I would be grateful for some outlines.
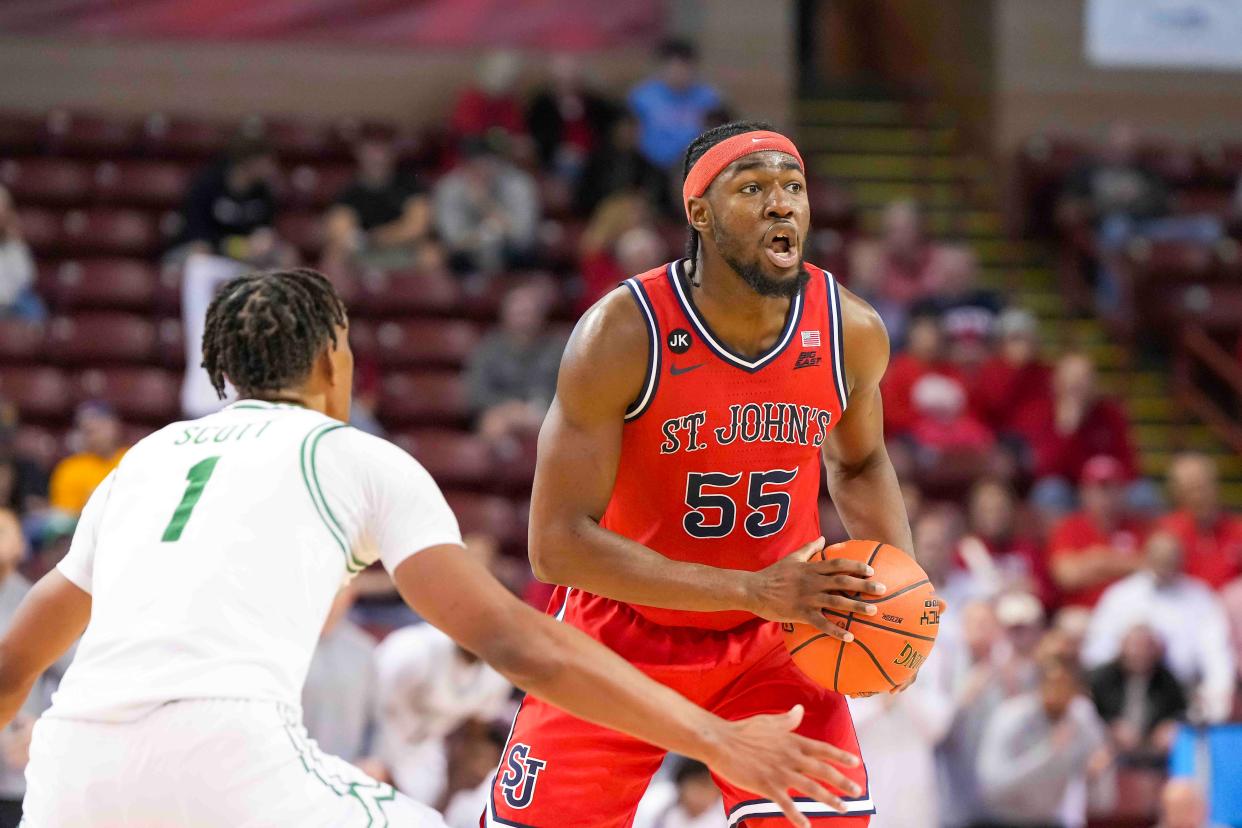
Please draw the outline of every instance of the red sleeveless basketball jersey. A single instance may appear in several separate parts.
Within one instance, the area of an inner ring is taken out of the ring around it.
[[[627,412],[617,478],[601,525],[673,559],[741,570],[758,571],[820,535],[818,500],[821,484],[821,448],[829,432],[841,418],[846,402],[839,293],[834,278],[820,268],[806,265],[811,277],[802,292],[791,301],[785,327],[770,350],[753,358],[731,352],[693,306],[682,260],[625,281],[648,324],[650,360],[642,392]],[[755,617],[742,611],[706,613],[635,606],[646,618],[664,625],[728,630]]]

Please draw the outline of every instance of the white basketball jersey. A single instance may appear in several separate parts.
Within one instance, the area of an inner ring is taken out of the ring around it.
[[[193,698],[242,698],[277,701],[296,708],[314,648],[331,603],[342,582],[379,558],[390,573],[408,556],[435,545],[461,543],[459,528],[440,491],[422,466],[395,445],[298,406],[243,400],[202,419],[171,424],[138,443],[90,498],[59,571],[93,597],[90,623],[47,716],[96,720],[131,720],[168,701]]]

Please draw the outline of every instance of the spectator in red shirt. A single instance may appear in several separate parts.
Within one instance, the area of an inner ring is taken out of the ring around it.
[[[911,391],[917,418],[910,432],[919,450],[932,455],[931,462],[945,452],[970,452],[982,455],[990,451],[995,443],[993,434],[967,411],[965,391],[961,383],[949,377],[932,373],[921,378]]]
[[[618,193],[601,202],[583,233],[579,245],[579,268],[581,276],[581,288],[576,305],[579,312],[583,312],[627,278],[644,272],[667,261],[665,244],[653,225],[650,206],[637,190]]]
[[[464,90],[454,105],[449,122],[450,128],[457,138],[481,138],[494,131],[504,132],[509,139],[516,160],[525,161],[533,155],[533,145],[528,140],[525,117],[522,104],[516,92],[517,81],[521,70],[521,61],[515,52],[501,51],[486,56],[479,66],[478,85]]]
[[[973,378],[970,393],[973,411],[1000,436],[1020,438],[1026,445],[1030,445],[1047,426],[1046,413],[1052,409],[1051,369],[1039,359],[1036,319],[1027,310],[1009,309],[1000,316],[996,328],[998,340],[996,354],[984,362]]]
[[[943,337],[938,318],[934,315],[914,317],[908,330],[905,350],[894,356],[881,382],[884,405],[885,430],[889,437],[907,435],[918,419],[913,403],[912,391],[916,383],[925,376],[934,373],[957,380],[957,370],[943,358]]]
[[[1143,525],[1125,513],[1126,470],[1116,458],[1106,455],[1097,455],[1084,463],[1081,481],[1082,510],[1067,517],[1055,528],[1050,541],[1050,565],[1053,581],[1060,590],[1064,604],[1086,607],[1093,607],[1105,588],[1117,580],[1143,567],[1142,544],[1145,532]]]
[[[1035,594],[1046,608],[1053,605],[1056,593],[1041,545],[1032,537],[1020,529],[1016,499],[1011,488],[1000,480],[985,478],[975,483],[970,492],[968,511],[969,532],[959,545],[959,563],[974,572],[984,581],[992,584],[996,593],[1017,589]]]
[[[900,340],[910,306],[931,293],[935,260],[942,249],[927,237],[920,208],[914,200],[899,200],[888,204],[883,215],[881,239],[874,241],[864,241],[854,244],[850,252],[851,288],[871,301],[884,320],[892,337]]]
[[[544,169],[575,180],[587,157],[605,138],[616,108],[589,87],[582,71],[580,60],[574,55],[562,53],[552,57],[549,63],[548,83],[534,94],[526,113],[528,127],[536,146],[540,164]]]
[[[963,246],[945,247],[934,259],[928,282],[934,292],[914,305],[911,310],[911,317],[929,313],[939,316],[947,345],[946,354],[962,371],[972,375],[989,355],[995,326],[1005,304],[999,293],[978,286],[978,258],[970,248]]]
[[[1136,480],[1137,458],[1130,437],[1129,420],[1119,404],[1098,394],[1095,369],[1087,356],[1073,352],[1062,357],[1056,366],[1052,381],[1053,394],[1051,399],[1031,412],[1039,426],[1031,435],[1034,475],[1037,480],[1030,499],[1046,517],[1058,518],[1074,508],[1075,500],[1072,482],[1081,478],[1086,460],[1097,455],[1110,456],[1118,462],[1125,480],[1131,482],[1125,496],[1133,511],[1154,511],[1163,509],[1159,489],[1150,481]]]
[[[1134,479],[1136,469],[1136,456],[1130,440],[1128,419],[1117,402],[1099,396],[1095,368],[1089,358],[1082,354],[1068,354],[1058,362],[1053,378],[1053,393],[1052,404],[1035,445],[1036,473],[1038,477],[1058,476],[1070,481],[1080,478],[1085,464],[1089,458],[1101,454],[1111,456],[1119,462],[1126,480]]]
[[[1201,454],[1185,453],[1176,457],[1169,470],[1168,483],[1177,510],[1165,516],[1158,527],[1176,536],[1181,542],[1185,557],[1184,566],[1185,573],[1206,582],[1217,590],[1242,572],[1242,518],[1223,510],[1219,501],[1217,470],[1211,459]]]

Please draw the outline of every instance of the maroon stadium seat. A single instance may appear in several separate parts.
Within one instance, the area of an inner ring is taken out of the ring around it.
[[[466,425],[471,415],[466,387],[460,376],[452,372],[411,374],[388,374],[383,381],[378,414],[384,423],[398,427],[414,425]]]
[[[157,277],[154,267],[141,259],[101,258],[66,261],[57,268],[52,285],[52,299],[59,310],[72,309],[120,309],[146,311],[154,305]]]
[[[43,118],[20,112],[0,112],[0,155],[20,155],[34,153],[42,149],[45,137],[45,123]]]
[[[96,169],[94,179],[94,190],[97,198],[108,203],[157,208],[177,208],[183,201],[191,175],[190,170],[180,164],[154,161],[108,161],[100,164]]]
[[[32,158],[19,160],[7,160],[0,164],[0,182],[10,190],[16,204],[49,204],[77,206],[88,198],[91,182],[88,166],[81,162],[55,158]]]
[[[0,370],[0,396],[16,405],[22,419],[28,421],[63,421],[67,419],[72,408],[72,399],[69,383],[61,369],[44,366],[36,367],[7,367]]]
[[[458,320],[412,320],[405,322],[384,322],[376,328],[376,356],[381,365],[426,368],[440,366],[459,367],[477,347],[479,340],[478,332],[471,323]]]
[[[376,347],[374,326],[365,320],[356,319],[351,317],[349,321],[350,339],[350,344],[355,356],[356,360],[374,362]]]
[[[178,418],[180,414],[181,374],[157,368],[88,369],[78,379],[78,399],[102,399],[111,404],[123,420],[161,426]]]
[[[23,424],[16,429],[13,446],[17,455],[30,461],[45,469],[50,468],[67,453],[65,446],[65,434],[62,429]]]
[[[422,274],[378,270],[363,274],[358,281],[359,289],[350,306],[354,314],[378,317],[398,316],[396,317],[450,315],[468,310],[458,282],[446,274]]]
[[[49,149],[56,153],[110,157],[131,154],[140,148],[140,128],[137,123],[120,117],[110,117],[86,113],[72,113],[65,110],[56,110],[49,114],[47,121],[47,137]]]
[[[165,367],[181,370],[185,369],[186,352],[184,330],[182,323],[179,319],[166,318],[159,320],[156,330],[157,344],[157,354],[156,363]]]
[[[288,177],[290,188],[290,203],[297,207],[322,209],[327,206],[349,185],[355,174],[353,167],[346,165],[319,165],[313,166],[304,164],[295,168]]]
[[[291,243],[309,258],[316,258],[323,246],[324,238],[323,215],[318,211],[287,211],[278,215],[275,223],[277,232],[281,238]]]
[[[68,252],[79,255],[97,254],[127,256],[145,256],[153,254],[158,247],[160,238],[156,222],[150,213],[131,209],[100,207],[73,211],[65,215],[63,235],[60,244]]]
[[[494,469],[493,459],[487,443],[469,433],[442,429],[427,429],[399,434],[394,441],[420,461],[430,474],[441,484],[485,489],[492,480]]]
[[[0,320],[0,361],[7,363],[20,363],[36,361],[42,351],[45,336],[43,326],[19,319],[5,318]]]
[[[1210,142],[1201,147],[1199,154],[1200,164],[1206,178],[1216,184],[1232,188],[1242,173],[1242,144],[1232,143],[1225,144]]]
[[[211,157],[223,152],[235,130],[233,126],[219,122],[180,117],[170,117],[161,113],[154,113],[146,118],[143,125],[141,140],[143,151],[148,155],[156,157],[173,157],[199,160]]]
[[[156,325],[141,316],[117,313],[95,313],[76,316],[59,316],[50,321],[48,329],[48,355],[54,361],[65,364],[82,365],[121,363],[139,363],[151,361],[158,356]]]
[[[19,207],[18,212],[22,234],[29,246],[38,254],[57,249],[63,236],[62,216],[55,212],[40,208]]]
[[[155,431],[156,427],[150,424],[134,423],[123,423],[121,431],[123,444],[131,446],[144,439]]]
[[[154,301],[157,312],[162,315],[171,316],[180,314],[182,293],[182,270],[180,265],[174,264],[165,264],[160,266],[158,270]]]
[[[1139,150],[1139,161],[1175,188],[1193,182],[1199,167],[1199,157],[1192,148],[1171,141],[1147,139]]]
[[[1215,264],[1215,256],[1212,247],[1191,242],[1153,242],[1142,241],[1130,245],[1126,252],[1125,263],[1139,281],[1154,280],[1159,283],[1170,281],[1186,282],[1205,279]]]
[[[519,534],[522,529],[514,504],[506,498],[496,495],[462,492],[446,492],[446,498],[450,507],[457,518],[463,534],[480,533],[489,535],[497,539],[502,545],[515,545],[525,539]]]
[[[296,160],[311,160],[315,161],[331,158],[338,159],[347,155],[347,149],[328,123],[298,119],[264,119],[256,132],[264,137],[272,146],[281,158]]]

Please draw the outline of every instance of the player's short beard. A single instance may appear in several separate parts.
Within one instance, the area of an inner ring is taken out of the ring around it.
[[[771,278],[763,271],[761,263],[756,260],[744,262],[729,253],[721,243],[718,233],[715,239],[717,250],[721,257],[748,286],[761,296],[791,298],[799,294],[810,278],[804,261],[800,259],[798,265],[798,272],[794,278],[781,280]]]

